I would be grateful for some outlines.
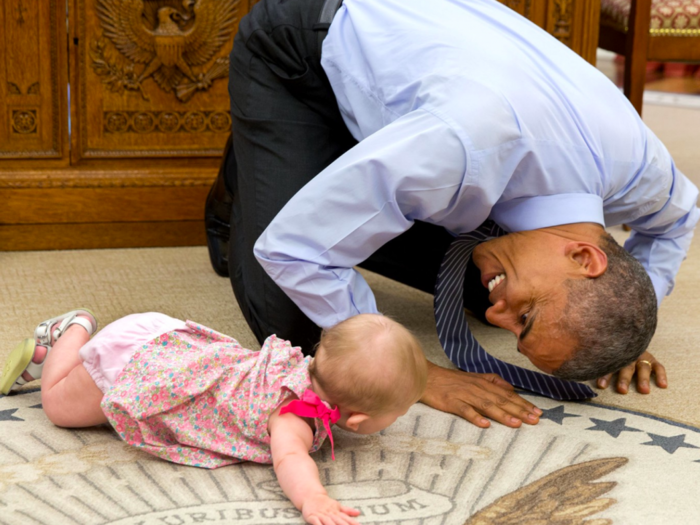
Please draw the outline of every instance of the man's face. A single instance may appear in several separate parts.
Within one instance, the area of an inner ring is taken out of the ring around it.
[[[564,285],[566,279],[579,277],[573,271],[572,261],[565,255],[566,240],[556,235],[538,230],[527,232],[513,233],[478,245],[473,252],[474,263],[480,269],[482,285],[489,289],[489,299],[492,305],[486,312],[486,318],[490,323],[513,332],[518,339],[518,350],[527,357],[538,368],[549,373],[558,369],[571,354],[576,342],[556,326],[567,305],[567,291]]]

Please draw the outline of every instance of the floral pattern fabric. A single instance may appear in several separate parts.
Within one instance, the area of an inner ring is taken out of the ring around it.
[[[652,36],[700,36],[700,0],[652,0],[650,30]],[[601,0],[601,24],[623,31],[627,30],[631,4],[631,0]]]
[[[136,352],[103,399],[102,408],[112,426],[127,443],[172,462],[200,467],[213,468],[245,461],[271,463],[270,438],[267,429],[268,418],[292,392],[299,398],[310,384],[308,369],[310,358],[304,357],[299,348],[273,335],[268,338],[259,352],[243,348],[236,340],[187,320],[187,330],[176,330],[157,337]],[[319,448],[327,436],[324,426],[317,421],[311,453]]]

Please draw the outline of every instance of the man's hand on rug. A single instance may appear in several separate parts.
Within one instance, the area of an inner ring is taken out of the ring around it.
[[[352,518],[361,514],[359,510],[344,506],[337,501],[324,494],[318,494],[308,497],[304,502],[301,509],[304,520],[311,525],[359,525],[359,522]]]
[[[634,375],[636,375],[637,392],[647,395],[650,391],[650,377],[653,372],[656,379],[656,385],[660,388],[666,388],[668,384],[665,368],[650,352],[644,352],[635,362],[620,370],[617,380],[616,389],[620,394],[627,394]],[[600,388],[606,388],[611,383],[612,373],[597,380],[597,386]]]
[[[446,369],[428,362],[428,384],[421,402],[436,409],[457,415],[482,428],[490,427],[490,423],[487,417],[510,427],[517,428],[524,422],[533,425],[539,422],[542,411],[516,393],[513,386],[495,374],[472,373]]]

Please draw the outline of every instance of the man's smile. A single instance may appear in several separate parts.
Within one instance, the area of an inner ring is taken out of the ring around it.
[[[490,293],[491,292],[501,283],[501,282],[505,280],[506,276],[504,273],[498,275],[489,281],[487,286]]]

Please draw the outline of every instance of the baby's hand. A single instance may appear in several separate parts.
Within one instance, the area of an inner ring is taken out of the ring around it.
[[[302,514],[306,522],[312,525],[358,525],[360,524],[349,516],[358,516],[360,511],[352,508],[343,506],[337,501],[324,494],[318,494],[309,497],[305,500],[302,506]]]

